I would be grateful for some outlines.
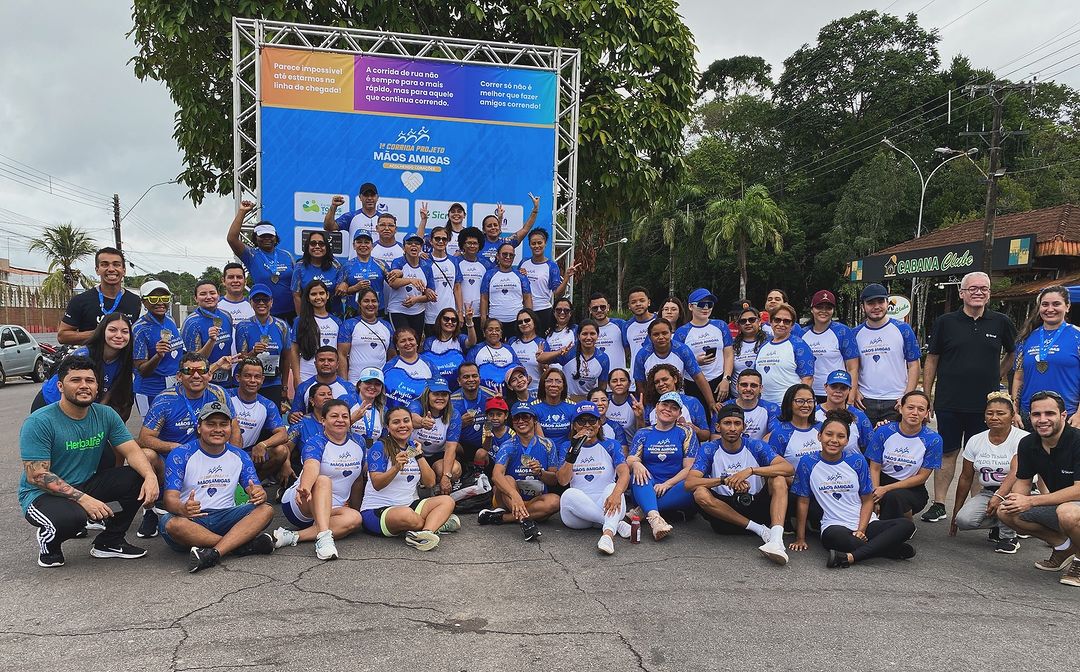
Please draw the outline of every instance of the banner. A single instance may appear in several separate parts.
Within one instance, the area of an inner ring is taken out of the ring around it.
[[[983,244],[980,240],[976,242],[912,250],[889,255],[877,255],[849,262],[846,274],[851,282],[879,282],[892,279],[957,275],[961,276],[969,272],[981,270],[983,257]],[[1026,268],[1034,261],[1035,235],[1026,235],[1009,238],[998,238],[994,240],[991,268],[995,271]]]
[[[344,195],[346,203],[336,214],[360,209],[359,185],[371,181],[379,190],[378,210],[397,216],[399,241],[416,228],[422,205],[429,210],[428,229],[445,224],[451,203],[461,203],[466,211],[466,225],[477,225],[501,203],[504,207],[503,232],[517,232],[532,209],[529,193],[540,196],[540,211],[533,228],[552,229],[556,124],[557,74],[524,68],[263,47],[260,53],[261,128],[260,147],[262,218],[275,223],[284,248],[300,255],[305,231],[320,230],[333,195]],[[351,239],[334,241],[335,252],[347,257],[352,251]]]

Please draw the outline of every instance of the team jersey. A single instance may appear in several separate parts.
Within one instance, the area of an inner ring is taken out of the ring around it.
[[[547,351],[556,351],[568,345],[572,345],[576,343],[577,333],[577,329],[575,325],[571,325],[567,328],[562,330],[553,330],[551,334],[546,337]]]
[[[810,349],[799,337],[793,335],[778,343],[771,341],[763,344],[757,355],[756,366],[762,377],[762,400],[780,404],[788,388],[801,382],[801,378],[815,375],[815,358]]]
[[[101,362],[103,376],[104,380],[99,382],[97,400],[102,399],[111,387],[120,368],[120,360],[118,356],[115,360]],[[42,386],[41,393],[44,400],[47,404],[58,402],[62,396],[58,386],[58,376],[55,372]],[[79,346],[70,353],[67,357],[90,357],[89,349],[85,346]]]
[[[1020,440],[1030,433],[1013,426],[1005,440],[1000,444],[994,444],[989,437],[989,430],[977,434],[969,439],[963,451],[963,459],[972,462],[974,470],[983,488],[997,489],[1007,477],[1011,469],[1011,462],[1017,451]]]
[[[410,439],[422,446],[425,455],[442,455],[448,443],[457,444],[460,440],[462,426],[460,414],[450,405],[450,421],[445,420],[441,417],[434,417],[434,426],[430,429],[425,429],[416,425]],[[409,412],[422,417],[426,415],[419,400],[415,400],[408,405]]]
[[[419,498],[418,489],[420,485],[421,471],[415,458],[411,456],[390,483],[380,490],[375,488],[370,473],[384,473],[390,469],[391,464],[396,464],[396,460],[390,457],[383,441],[376,441],[367,453],[367,460],[369,476],[365,488],[361,511],[373,510],[393,506],[407,506]]]
[[[745,422],[744,437],[763,440],[775,430],[779,423],[780,407],[776,404],[759,399],[757,405],[752,409],[743,409]],[[724,405],[734,405],[737,401],[731,400]]]
[[[605,419],[602,425],[603,438],[614,441],[619,447],[624,453],[628,446],[628,440],[626,434],[622,425],[609,419]]]
[[[562,281],[561,272],[557,264],[548,258],[541,262],[534,262],[531,258],[520,263],[517,271],[528,279],[533,302],[533,310],[544,310],[553,307],[554,292],[560,285]]]
[[[701,472],[705,478],[725,478],[747,468],[769,466],[777,456],[767,444],[759,440],[743,437],[740,444],[734,452],[727,451],[719,440],[705,442],[700,445],[697,457],[692,469]],[[746,480],[749,486],[748,494],[755,495],[762,490],[765,484],[764,478],[751,474]],[[731,496],[736,493],[726,485],[721,484],[710,488],[719,496]]]
[[[385,276],[383,268],[378,261],[369,257],[365,262],[356,257],[352,257],[343,265],[341,273],[341,280],[351,286],[365,280],[369,282],[369,287],[376,292],[380,308],[385,308],[384,286]],[[344,303],[347,313],[351,315],[359,312],[358,297],[359,293],[346,295]]]
[[[736,394],[738,376],[742,372],[756,367],[757,357],[759,350],[755,352],[756,341],[733,341],[733,346],[737,344],[740,346],[740,350],[734,353],[734,363],[731,381],[731,385],[732,395]]]
[[[327,287],[332,298],[333,297],[335,289],[341,278],[341,266],[334,260],[329,268],[325,268],[299,261],[295,266],[292,278],[292,291],[300,294],[307,285],[316,280],[322,281]]]
[[[237,486],[246,489],[250,484],[261,485],[251,458],[245,451],[231,444],[226,444],[221,453],[213,454],[203,449],[197,438],[171,450],[165,461],[164,489],[179,492],[179,500],[182,504],[188,500],[193,491],[202,511],[232,510],[236,505],[235,499]]]
[[[385,246],[375,237],[372,249],[371,258],[381,265],[384,275],[384,281],[382,295],[382,301],[388,301],[391,289],[385,280],[385,276],[391,269],[392,264],[398,259],[404,257],[404,249],[399,243],[395,242],[389,246]],[[380,305],[386,311],[386,303],[381,302]]]
[[[434,324],[439,313],[446,308],[456,308],[455,287],[459,286],[462,281],[462,276],[458,266],[458,259],[454,257],[445,257],[439,260],[433,257],[425,262],[429,267],[433,282],[429,286],[435,290],[436,300],[425,303],[425,323]]]
[[[175,383],[175,377],[179,368],[179,361],[185,351],[183,340],[180,337],[180,330],[167,314],[160,322],[151,313],[145,313],[135,323],[132,328],[133,359],[136,361],[149,359],[155,355],[157,343],[165,338],[170,342],[170,351],[161,357],[153,372],[145,375],[140,372],[139,367],[135,367],[133,388],[135,392],[151,398]]]
[[[713,361],[699,367],[707,380],[711,381],[724,376],[724,349],[732,345],[732,340],[726,324],[717,320],[710,320],[704,325],[684,324],[675,331],[673,338],[687,347],[696,358],[704,354],[706,347],[715,349],[715,355]]]
[[[1071,415],[1077,411],[1080,394],[1080,328],[1064,322],[1059,329],[1047,332],[1042,328],[1033,331],[1018,349],[1017,357],[1022,370],[1021,411],[1030,412],[1030,401],[1035,392],[1046,390],[1057,392],[1064,399],[1067,413]],[[1046,372],[1040,372],[1037,368],[1039,359],[1045,360]],[[1047,351],[1045,355],[1039,354],[1043,350]]]
[[[235,390],[230,393],[230,400],[234,416],[240,428],[242,437],[242,448],[249,450],[258,442],[261,435],[264,431],[268,434],[280,428],[285,426],[279,411],[271,401],[261,395],[256,395],[255,401],[247,402],[241,399]]]
[[[471,422],[463,422],[460,437],[460,442],[471,447],[477,447],[481,446],[486,403],[491,397],[482,390],[477,390],[477,398],[473,400],[467,399],[463,391],[459,390],[451,394],[451,403],[461,418],[470,412],[474,414]]]
[[[520,363],[512,349],[503,345],[494,348],[484,341],[474,346],[465,357],[465,361],[472,362],[476,364],[480,370],[481,385],[498,390],[504,384],[506,372]]]
[[[383,367],[384,379],[384,388],[387,400],[387,410],[407,405],[412,401],[420,397],[429,381],[435,377],[436,367],[429,360],[427,354],[419,354],[413,362],[407,362],[400,355],[392,359]]]
[[[324,429],[321,423],[311,414],[307,414],[295,423],[288,426],[288,437],[295,447],[300,447],[312,437],[325,437]]]
[[[383,414],[376,406],[372,405],[352,424],[351,430],[366,439],[369,445],[382,437],[383,429]],[[355,417],[361,408],[361,403],[358,396],[357,402],[350,408],[350,414]]]
[[[329,477],[332,485],[332,508],[344,506],[349,501],[354,483],[363,474],[364,456],[367,443],[364,438],[350,431],[342,444],[337,444],[326,437],[309,439],[301,448],[301,462],[305,463],[309,460],[319,461],[319,475]],[[290,487],[282,498],[283,502],[293,502],[301,479],[297,479]]]
[[[524,341],[516,337],[510,339],[507,345],[514,353],[520,365],[524,367],[531,379],[529,389],[534,394],[538,389],[541,367],[537,359],[538,353],[548,351],[547,343],[541,338],[535,337],[529,341]]]
[[[865,453],[867,460],[881,465],[881,473],[899,481],[914,476],[922,467],[934,470],[941,468],[942,458],[942,440],[939,434],[924,426],[917,434],[910,436],[903,434],[898,422],[890,422],[875,429],[872,435]]]
[[[867,398],[878,400],[900,399],[905,392],[908,374],[907,363],[920,360],[921,352],[914,332],[909,325],[890,318],[882,327],[874,328],[862,323],[854,329],[854,336],[860,355],[859,391]]]
[[[392,347],[394,330],[391,324],[383,319],[378,319],[374,322],[369,322],[360,316],[344,321],[337,334],[337,343],[350,343],[348,367],[348,382],[355,384],[364,368],[372,367],[382,369],[387,361],[388,350]]]
[[[143,426],[149,429],[158,431],[157,438],[163,442],[182,443],[194,439],[198,412],[204,404],[216,401],[224,405],[229,405],[228,394],[220,387],[210,383],[198,398],[190,399],[181,385],[177,384],[156,396],[143,420]]]
[[[236,302],[234,302],[224,297],[220,297],[217,309],[229,315],[234,326],[242,320],[252,318],[255,314],[252,306],[246,297]]]
[[[271,314],[276,315],[294,313],[294,302],[292,292],[292,284],[295,262],[293,255],[280,247],[275,247],[269,254],[256,247],[246,247],[239,258],[246,268],[253,284],[262,284],[270,289],[272,296]]]
[[[590,390],[599,386],[606,386],[610,368],[609,357],[597,347],[592,357],[580,355],[576,346],[566,354],[559,357],[555,360],[561,367],[566,378],[568,395],[579,397],[587,395]]]
[[[334,398],[342,400],[351,406],[358,401],[354,386],[355,385],[337,375],[334,380],[329,384]],[[296,388],[290,408],[290,412],[304,412],[308,403],[308,391],[319,382],[318,377],[314,376],[299,384]]]
[[[473,262],[463,257],[458,260],[458,270],[461,275],[461,288],[463,308],[471,308],[474,315],[479,316],[480,312],[481,284],[491,266],[485,258],[479,257]]]
[[[854,417],[854,421],[849,425],[847,449],[864,453],[873,432],[873,426],[864,411],[850,404],[847,409]],[[819,405],[815,412],[815,419],[819,424],[823,422],[826,416],[826,411]]]
[[[662,364],[669,364],[675,367],[683,378],[688,381],[700,373],[701,369],[693,352],[685,344],[672,340],[669,352],[665,355],[660,355],[653,349],[646,347],[639,351],[634,363],[632,378],[636,381],[644,381],[648,373],[656,366]]]
[[[489,239],[485,236],[478,256],[486,259],[493,267],[496,263],[496,258],[498,250],[503,244],[509,244],[514,247],[516,252],[520,243],[514,237],[501,237],[493,241]]]
[[[648,330],[653,321],[655,317],[640,322],[636,317],[625,320],[623,324],[624,340],[627,346],[629,354],[629,361],[631,365],[635,363],[639,352],[644,348],[651,349],[651,344],[648,338]]]
[[[801,429],[796,427],[790,422],[780,421],[771,434],[768,443],[773,452],[783,457],[791,464],[793,468],[797,467],[802,456],[821,451],[821,446],[818,437],[820,425],[813,425],[808,429]]]
[[[660,483],[668,480],[682,470],[684,459],[697,459],[699,444],[694,432],[687,428],[677,425],[667,430],[662,430],[654,426],[640,429],[635,435],[628,454],[638,457],[651,474],[655,483]]]
[[[631,403],[629,394],[622,404],[617,404],[609,392],[609,403],[606,415],[609,421],[618,424],[622,429],[626,436],[627,440],[632,439],[637,430],[636,419]]]
[[[823,534],[830,526],[837,525],[853,531],[859,528],[862,503],[862,497],[871,494],[873,488],[866,459],[858,452],[846,453],[838,460],[834,462],[827,460],[819,452],[806,455],[800,460],[791,489],[792,494],[801,497],[813,496],[823,510],[820,528]],[[877,520],[876,514],[871,514],[870,521]]]
[[[524,296],[531,296],[531,291],[528,280],[523,276],[515,271],[503,271],[496,267],[492,267],[485,275],[482,281],[480,291],[488,296],[488,309],[487,316],[502,322],[513,322],[523,305]]]
[[[610,365],[616,368],[625,368],[627,364],[627,344],[625,340],[625,330],[623,320],[611,317],[607,323],[599,327],[599,333],[596,343],[596,349],[607,355]]]
[[[547,492],[547,486],[539,479],[535,477],[531,469],[522,464],[522,457],[527,455],[540,463],[540,468],[544,470],[555,470],[562,464],[561,453],[552,441],[546,437],[533,436],[527,445],[522,445],[520,437],[504,439],[500,444],[494,459],[495,463],[504,465],[507,475],[513,478],[522,497],[526,501]]]
[[[801,338],[810,349],[815,359],[813,390],[815,395],[825,396],[825,381],[830,373],[837,370],[846,370],[846,361],[854,359],[858,359],[860,355],[851,329],[842,323],[833,321],[822,333],[815,332],[812,327],[804,331]]]
[[[700,401],[683,393],[679,393],[683,403],[682,409],[680,415],[683,419],[691,423],[696,427],[700,429],[711,429],[712,425],[709,420],[710,416],[706,412]],[[646,405],[644,409],[645,420],[649,425],[653,425],[657,422],[656,411],[654,405]]]
[[[407,307],[403,304],[408,297],[418,297],[422,295],[424,290],[418,289],[411,284],[407,284],[399,288],[390,287],[386,297],[386,309],[388,313],[396,313],[408,315],[415,315],[424,314],[427,304],[423,302],[413,304]],[[424,286],[429,289],[434,289],[435,285],[430,266],[420,263],[416,266],[411,266],[404,256],[395,259],[391,266],[391,270],[401,270],[403,279],[417,279],[422,281]]]
[[[342,322],[337,316],[331,314],[324,317],[315,316],[314,318],[319,333],[318,338],[318,347],[332,345],[336,347]],[[299,362],[299,381],[305,381],[315,375],[314,355],[310,358],[305,358],[297,352],[297,358]],[[290,338],[293,343],[297,343],[297,334],[301,318],[297,317],[290,333]]]
[[[252,352],[256,344],[261,341],[267,344],[267,350],[255,357],[261,362],[265,379],[263,387],[281,385],[281,358],[283,353],[288,351],[292,345],[291,331],[284,321],[279,318],[271,317],[265,324],[255,317],[240,321],[235,327],[235,340],[237,352]]]
[[[209,363],[213,364],[222,358],[233,354],[233,324],[229,315],[217,309],[208,311],[200,307],[186,317],[181,330],[181,336],[186,351],[199,351],[209,340],[209,329],[216,325],[220,327],[219,335],[214,341],[214,345],[207,356]],[[215,370],[212,377],[212,383],[226,387],[232,387],[235,383],[231,367]]]
[[[363,231],[373,238],[373,240],[377,240],[376,225],[381,212],[377,206],[375,212],[369,215],[360,209],[345,212],[334,219],[340,230],[344,231],[348,241],[353,240],[358,231]],[[350,257],[355,256],[355,250],[350,248]]]
[[[434,378],[435,368],[433,367],[425,354],[423,353],[417,355],[414,361],[409,362],[399,355],[388,361],[383,367],[384,373],[392,369],[400,369],[404,371],[414,378],[425,381]]]
[[[617,480],[616,468],[626,461],[618,444],[608,439],[603,439],[597,442],[582,447],[577,460],[573,465],[573,475],[568,486],[583,491],[595,501],[601,498],[605,489]]]
[[[575,411],[575,405],[568,402],[561,402],[555,405],[551,405],[538,399],[532,405],[533,410],[537,413],[538,422],[543,431],[544,437],[552,441],[563,454],[570,445],[569,434],[573,415]]]

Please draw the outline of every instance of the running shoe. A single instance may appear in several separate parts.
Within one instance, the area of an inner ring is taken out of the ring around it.
[[[506,510],[502,508],[495,508],[489,509],[485,508],[478,512],[478,525],[501,525],[503,522],[503,516],[506,512]]]
[[[640,506],[635,506],[635,507],[626,512],[626,518],[631,519],[636,516],[640,519],[643,519],[645,516],[643,511]]]
[[[447,520],[437,531],[439,534],[443,534],[456,532],[461,529],[461,523],[459,517],[455,514],[451,514]]]
[[[905,543],[899,545],[895,551],[890,556],[891,558],[899,560],[906,560],[915,557],[916,553],[916,549],[909,544]]]
[[[420,551],[428,551],[432,550],[438,546],[440,538],[436,533],[427,530],[409,531],[405,533],[405,542]]]
[[[1080,560],[1074,560],[1071,563],[1069,567],[1059,580],[1061,584],[1077,587],[1080,587]]]
[[[103,522],[97,521],[88,521],[85,527],[85,531],[105,531],[105,526]]]
[[[55,552],[39,554],[38,563],[39,566],[45,568],[52,568],[65,566],[65,559],[63,554],[60,550]]]
[[[788,561],[788,556],[785,550],[782,538],[770,541],[758,547],[758,549],[764,557],[779,565],[786,565]]]
[[[1002,538],[995,546],[994,550],[996,553],[1013,554],[1017,553],[1020,546],[1019,541],[1014,537],[1012,538]]]
[[[665,521],[658,512],[653,512],[648,516],[647,520],[651,528],[654,540],[659,541],[665,538],[673,529],[671,525]]]
[[[520,526],[524,537],[526,541],[531,541],[543,535],[541,531],[540,531],[536,522],[529,518],[520,521]]]
[[[1059,571],[1065,567],[1075,556],[1075,552],[1070,544],[1070,547],[1064,550],[1053,550],[1049,558],[1034,563],[1035,567],[1040,570],[1047,571]]]
[[[269,533],[262,532],[250,541],[234,551],[234,554],[238,556],[257,555],[269,555],[276,549],[276,539]]]
[[[278,527],[272,534],[276,548],[281,548],[287,546],[296,546],[299,540],[299,533],[295,531],[289,530],[283,527]]]
[[[920,516],[921,520],[925,522],[936,522],[945,519],[947,515],[946,509],[944,504],[939,502],[934,502],[929,509]]]
[[[189,568],[189,573],[195,573],[201,570],[209,568],[218,564],[220,560],[220,556],[217,550],[213,548],[208,548],[192,547],[190,551]]]
[[[147,555],[147,550],[129,544],[123,540],[118,544],[104,546],[100,546],[96,543],[91,547],[90,556],[97,558],[111,558],[134,559],[141,558]]]
[[[617,533],[620,537],[625,538],[629,538],[631,534],[632,530],[631,525],[625,521],[619,521],[617,528]]]
[[[995,526],[990,529],[988,536],[988,542],[996,544],[1001,541],[1000,531],[1000,527]]]
[[[338,558],[338,553],[331,530],[325,530],[317,535],[315,542],[315,552],[318,559],[325,561],[333,560]]]
[[[614,552],[613,540],[611,536],[603,534],[597,544],[598,550],[607,555],[612,555]]]
[[[150,538],[157,537],[159,533],[159,515],[152,509],[146,509],[142,520],[135,535],[140,538]]]
[[[829,550],[826,566],[828,568],[849,568],[849,562],[847,559],[847,553],[834,550]]]

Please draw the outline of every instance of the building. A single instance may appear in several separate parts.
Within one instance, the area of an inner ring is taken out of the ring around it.
[[[10,323],[22,325],[29,331],[36,333],[52,332],[56,330],[65,307],[65,303],[44,297],[41,288],[49,274],[45,271],[14,266],[5,258],[0,258],[0,323]]]

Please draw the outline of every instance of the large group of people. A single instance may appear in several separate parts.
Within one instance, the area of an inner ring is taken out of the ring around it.
[[[960,283],[961,308],[935,320],[925,360],[911,326],[888,315],[888,289],[872,283],[861,290],[862,323],[847,326],[835,319],[836,297],[828,289],[813,293],[807,324],[779,288],[767,293],[764,312],[742,298],[720,320],[714,293],[700,287],[682,297],[654,297],[640,286],[628,292],[629,319],[618,319],[603,291],[588,296],[580,320],[566,289],[577,268],[562,269],[546,257],[547,231],[532,228],[540,202],[519,232],[501,237],[502,212],[484,218],[482,228],[466,227],[463,206],[453,205],[446,225],[426,231],[427,207],[421,207],[418,230],[398,242],[395,218],[376,210],[377,188],[367,183],[360,190],[361,209],[338,216],[336,200],[320,230],[305,233],[300,259],[281,248],[275,225],[260,220],[246,242],[240,230],[255,204],[243,201],[226,237],[239,260],[223,268],[223,287],[204,279],[195,286],[195,309],[178,325],[173,318],[174,293],[163,281],[148,280],[135,292],[124,289],[124,254],[110,247],[97,252],[98,286],[72,299],[57,338],[77,347],[43,386],[19,435],[24,466],[19,495],[24,515],[36,528],[40,566],[63,565],[62,542],[97,528],[94,557],[137,558],[146,554],[124,536],[139,513],[138,538],[161,537],[170,548],[187,554],[192,573],[214,566],[224,555],[268,554],[279,548],[312,541],[318,559],[334,559],[341,539],[358,532],[401,539],[417,550],[430,551],[459,528],[470,496],[480,525],[518,525],[526,541],[538,538],[550,517],[573,529],[599,528],[598,552],[614,554],[616,542],[646,530],[659,542],[699,514],[717,534],[748,534],[761,539],[760,555],[779,565],[808,548],[807,532],[819,535],[828,567],[848,567],[878,558],[911,559],[916,523],[946,520],[957,456],[962,455],[948,532],[986,528],[997,552],[1016,553],[1021,538],[1036,536],[1054,548],[1038,569],[1064,571],[1060,582],[1080,587],[1080,415],[1080,330],[1068,323],[1069,295],[1062,286],[1043,289],[1031,320],[1019,332],[1008,317],[989,309],[990,278],[971,272]],[[336,260],[328,243],[336,230],[353,241],[346,263]],[[134,407],[143,425],[135,438],[124,427]],[[277,506],[286,524],[270,530]]]

